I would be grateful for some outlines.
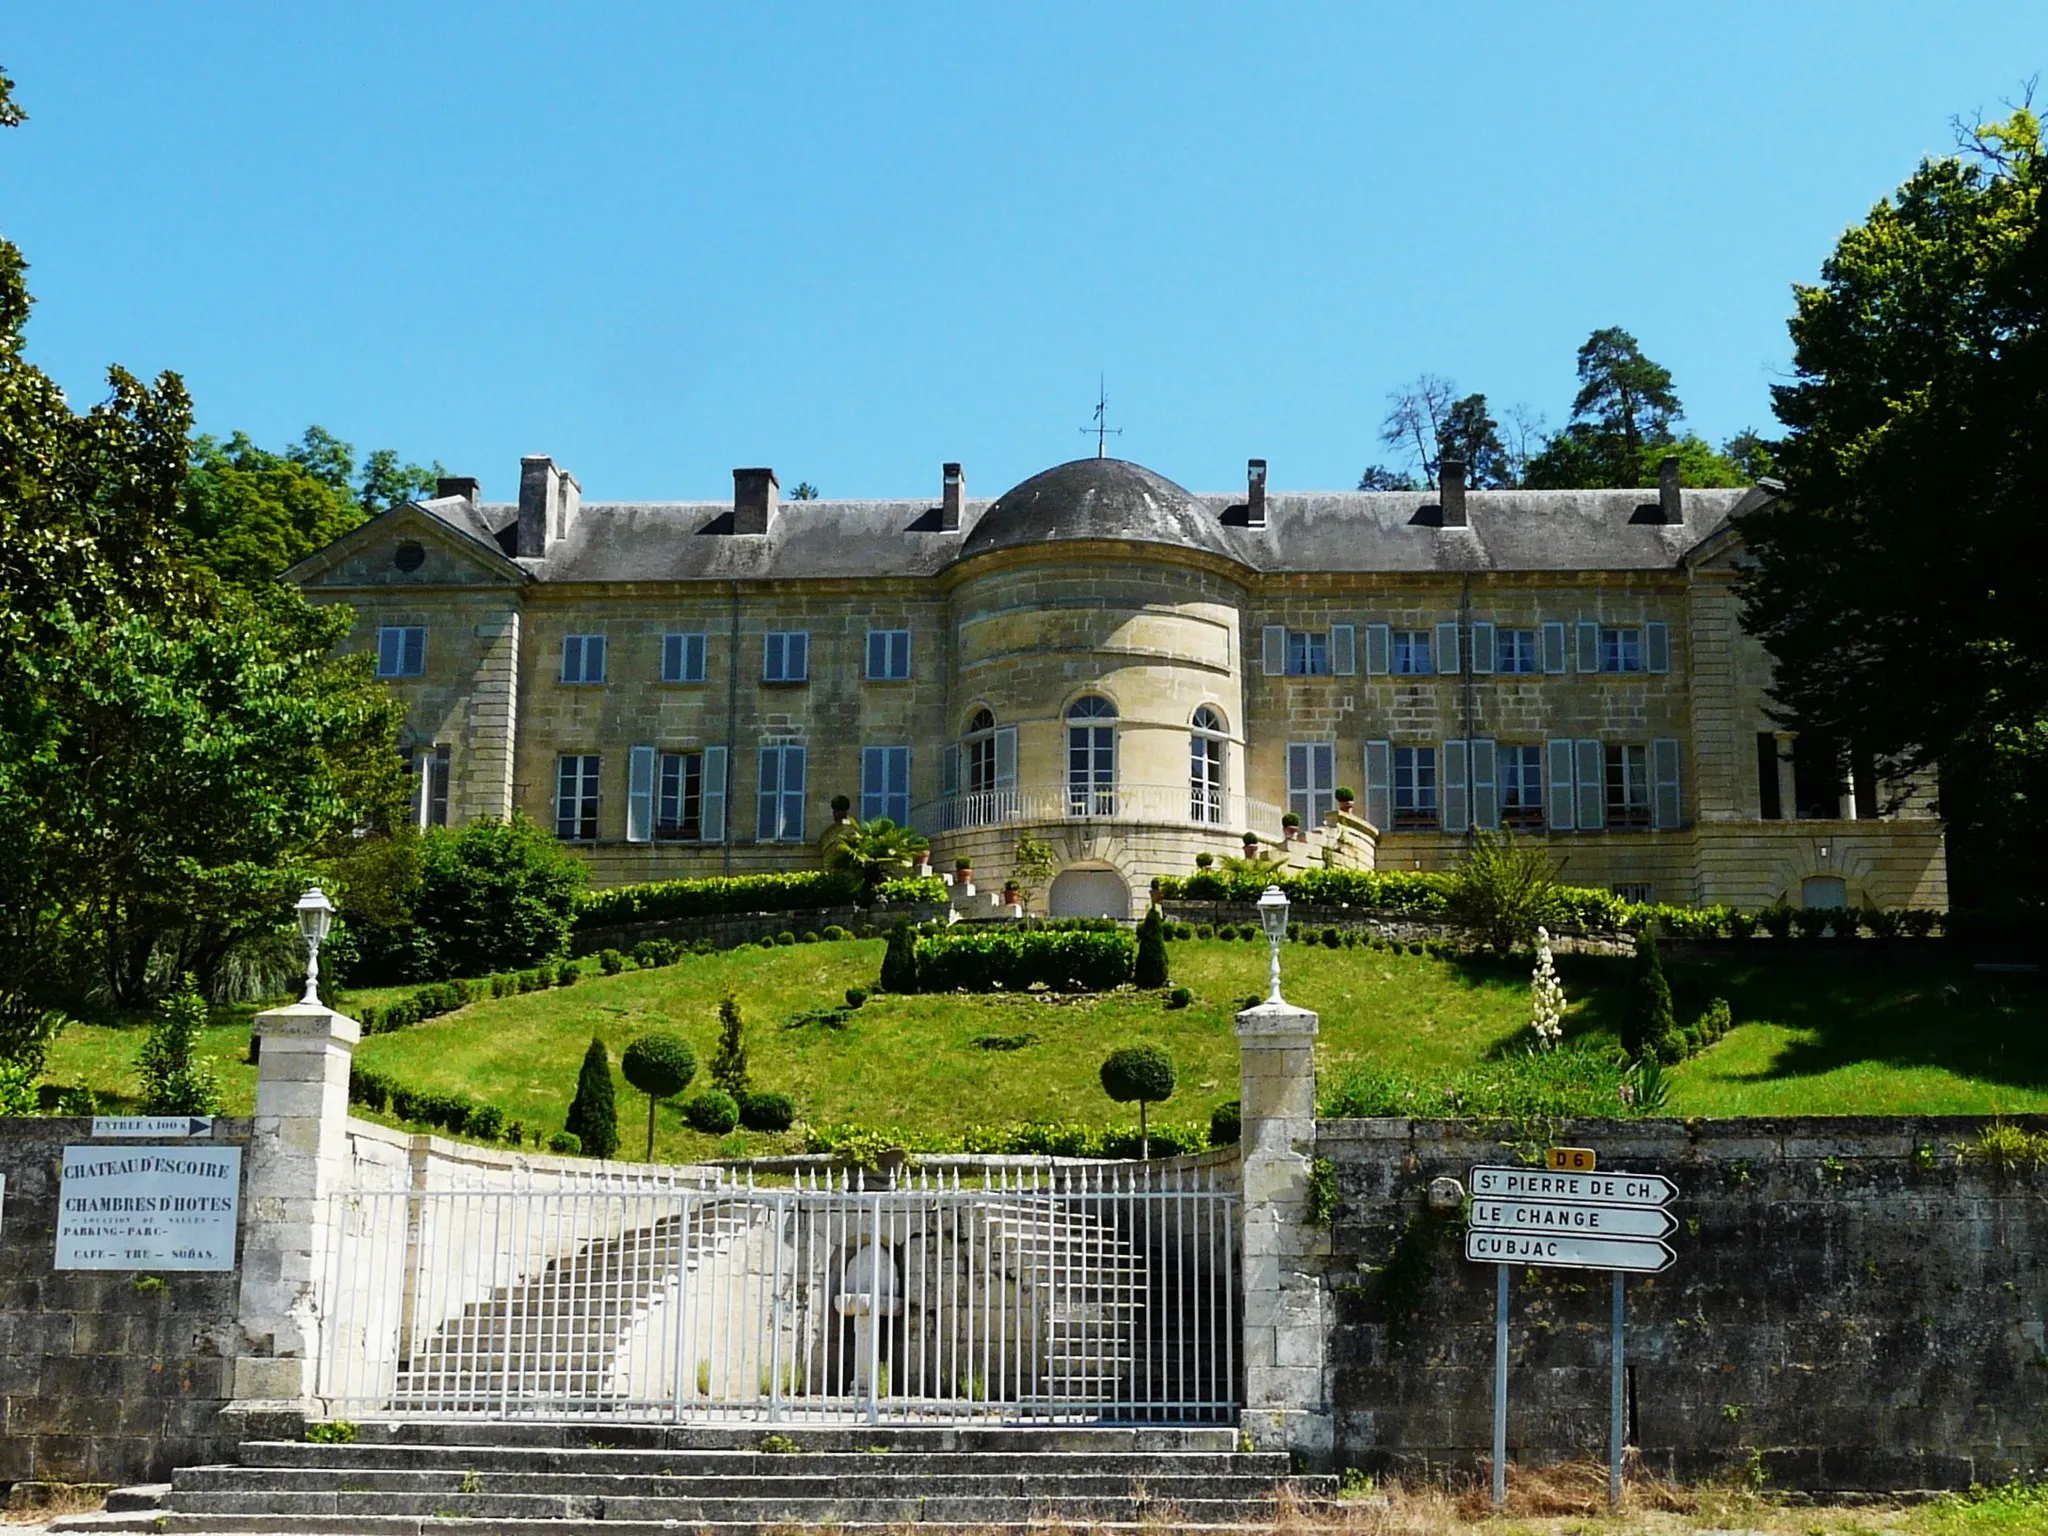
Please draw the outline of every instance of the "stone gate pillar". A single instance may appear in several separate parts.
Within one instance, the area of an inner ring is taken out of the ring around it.
[[[1327,1237],[1308,1222],[1308,1203],[1316,1140],[1314,1050],[1319,1015],[1275,999],[1240,1012],[1235,1019],[1241,1054],[1241,1153],[1245,1399],[1242,1427],[1259,1449],[1287,1449],[1319,1465],[1333,1450],[1333,1426],[1326,1363],[1326,1322],[1324,1296],[1315,1256],[1327,1249]]]
[[[238,1318],[244,1349],[234,1362],[234,1398],[295,1405],[312,1398],[319,1347],[319,1286],[325,1278],[327,1196],[349,1184],[348,1091],[353,1048],[360,1038],[359,1023],[322,1005],[301,1003],[257,1014],[253,1025],[259,1043],[258,1080],[247,1178]]]

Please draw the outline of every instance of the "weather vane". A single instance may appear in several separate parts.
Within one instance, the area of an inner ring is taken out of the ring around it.
[[[1106,424],[1106,389],[1103,376],[1099,375],[1098,403],[1093,413],[1093,424],[1079,429],[1085,434],[1095,434],[1098,440],[1098,458],[1106,457],[1105,446],[1106,435],[1122,435],[1122,428],[1109,428]]]

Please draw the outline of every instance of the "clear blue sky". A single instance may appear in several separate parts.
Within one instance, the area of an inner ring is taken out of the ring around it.
[[[1994,111],[2048,63],[2048,5],[1073,5],[216,5],[13,1],[0,50],[33,121],[0,139],[0,225],[33,262],[32,354],[82,402],[99,396],[106,363],[184,374],[204,429],[282,445],[308,423],[482,477],[488,497],[511,498],[520,453],[552,452],[596,499],[726,496],[733,465],[767,463],[832,495],[936,495],[940,460],[962,459],[974,495],[1080,453],[1099,372],[1107,375],[1117,450],[1199,490],[1240,485],[1247,456],[1267,456],[1277,488],[1344,487],[1374,458],[1386,391],[1424,369],[1563,420],[1576,347],[1593,327],[1619,323],[1673,371],[1692,425],[1713,439],[1769,418],[1767,385],[1786,368],[1789,284],[1812,279],[1839,232],[1951,138],[1950,117]]]

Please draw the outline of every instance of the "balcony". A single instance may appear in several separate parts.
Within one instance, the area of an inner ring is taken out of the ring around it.
[[[1283,841],[1282,808],[1240,794],[1197,789],[1186,783],[1175,785],[1121,784],[1106,788],[1063,784],[1010,786],[943,797],[912,808],[913,828],[928,837],[977,828],[1054,824],[1122,823],[1203,831],[1232,838],[1249,831],[1270,844]]]

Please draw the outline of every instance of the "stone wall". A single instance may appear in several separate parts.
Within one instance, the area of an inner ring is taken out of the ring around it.
[[[0,1482],[124,1483],[167,1478],[173,1467],[216,1457],[215,1420],[230,1395],[229,1364],[238,1346],[236,1272],[139,1274],[114,1271],[57,1271],[53,1266],[63,1148],[92,1141],[88,1118],[0,1119],[0,1173],[5,1175],[4,1210],[0,1210],[0,1406],[4,1406],[4,1431],[0,1431]],[[214,1143],[249,1144],[249,1120],[216,1120]]]
[[[2048,1443],[2048,1281],[2041,1255],[2048,1238],[2048,1175],[1996,1172],[1957,1156],[1989,1123],[1974,1119],[1818,1118],[1555,1126],[1510,1146],[1454,1122],[1323,1121],[1317,1151],[1332,1163],[1343,1204],[1316,1263],[1334,1302],[1328,1352],[1335,1463],[1378,1471],[1474,1469],[1490,1454],[1494,1272],[1462,1258],[1462,1217],[1425,1214],[1432,1178],[1467,1179],[1475,1163],[1514,1163],[1547,1141],[1596,1148],[1603,1167],[1660,1172],[1677,1184],[1674,1268],[1627,1285],[1630,1440],[1652,1471],[1689,1478],[1758,1470],[1772,1486],[1822,1490],[1958,1487],[1998,1481],[2039,1466]],[[1605,1457],[1610,1283],[1604,1272],[1511,1269],[1509,1449],[1517,1463]]]

